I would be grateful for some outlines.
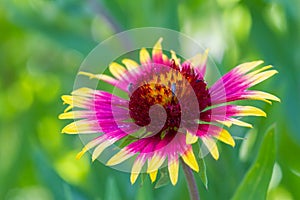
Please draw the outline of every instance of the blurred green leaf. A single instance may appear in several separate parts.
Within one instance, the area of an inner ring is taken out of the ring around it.
[[[92,40],[91,36],[89,32],[90,27],[85,22],[86,20],[90,20],[87,15],[76,16],[77,23],[74,23],[74,16],[71,16],[59,9],[54,2],[45,2],[31,6],[24,4],[22,5],[18,3],[14,2],[6,2],[6,7],[10,8],[9,11],[10,16],[10,20],[18,26],[24,29],[33,30],[43,34],[45,36],[55,41],[59,44],[65,47],[75,49],[85,54],[89,53],[96,44],[96,42]],[[76,7],[78,8],[83,9],[84,8]]]
[[[109,177],[109,178],[106,185],[106,194],[104,199],[107,200],[119,200],[121,199],[120,196],[117,186],[116,182],[115,181],[112,177]]]
[[[257,134],[257,130],[255,129],[250,129],[247,133],[245,137],[245,139],[242,143],[239,152],[239,157],[241,161],[248,161],[253,151],[252,151],[256,140]]]
[[[157,0],[149,1],[140,1],[136,0],[128,1],[119,1],[121,0],[113,1],[105,0],[98,4],[99,8],[104,7],[106,11],[105,15],[117,22],[123,29],[127,29],[139,27],[152,26],[162,27],[166,28],[170,28],[174,30],[179,30],[178,15],[177,8],[178,0],[175,0],[171,2],[167,1],[161,1]],[[127,17],[130,12],[130,18]],[[139,9],[136,9],[138,5]]]
[[[243,180],[232,199],[237,200],[243,199],[245,200],[250,199],[254,199],[258,200],[262,199],[266,199],[267,190],[268,190],[269,183],[271,179],[273,168],[275,161],[275,127],[273,124],[267,131],[263,141],[261,145],[259,153],[256,160],[248,171]]]
[[[144,182],[143,186],[141,187],[139,187],[136,197],[136,200],[151,200],[155,199],[153,197],[153,191],[152,186],[149,179],[146,179]]]
[[[42,150],[35,147],[33,153],[33,158],[35,163],[34,163],[36,167],[36,172],[38,176],[39,179],[44,182],[45,185],[49,188],[52,193],[54,198],[57,199],[65,199],[80,200],[89,199],[76,187],[71,185],[62,179],[54,170],[49,162],[45,159],[46,157]]]

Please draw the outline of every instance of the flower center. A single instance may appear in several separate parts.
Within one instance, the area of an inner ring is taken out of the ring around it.
[[[132,94],[130,98],[129,107],[129,112],[131,117],[137,125],[142,126],[146,126],[150,124],[155,127],[156,126],[160,126],[162,120],[166,120],[164,125],[162,129],[160,130],[159,134],[166,134],[167,132],[172,130],[177,131],[180,125],[181,114],[181,110],[179,102],[173,91],[169,88],[163,85],[157,84],[149,84],[149,83],[141,86],[136,89]],[[164,118],[164,114],[162,109],[158,110],[152,115],[152,119],[150,118],[149,113],[151,107],[158,104],[162,106],[166,113],[166,119]]]
[[[198,104],[200,111],[211,104],[206,84],[202,78],[195,74],[193,69],[189,67],[180,71],[179,69],[171,66],[168,71],[168,67],[152,67],[150,69],[146,69],[148,73],[141,73],[139,78],[136,80],[135,84],[131,83],[129,86],[130,90],[129,113],[131,117],[137,125],[143,127],[151,125],[151,127],[159,127],[159,132],[153,133],[163,139],[166,136],[174,136],[177,132],[182,122],[182,110],[183,110],[190,114],[184,116],[185,125],[195,126],[195,121],[200,118],[200,114],[199,110],[194,110],[191,105]],[[150,118],[150,108],[155,105],[159,105],[164,109],[157,110]],[[192,91],[188,90],[188,86],[192,88]],[[197,98],[190,98],[192,94]]]

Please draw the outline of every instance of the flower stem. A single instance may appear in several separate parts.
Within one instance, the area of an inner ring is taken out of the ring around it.
[[[185,162],[181,160],[185,176],[187,181],[188,187],[190,198],[192,200],[200,200],[200,198],[198,189],[194,176],[193,172],[191,168],[185,164]]]

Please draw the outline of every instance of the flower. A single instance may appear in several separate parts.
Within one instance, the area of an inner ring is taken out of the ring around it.
[[[123,98],[106,91],[87,88],[80,88],[67,95],[62,96],[63,102],[69,105],[65,111],[59,115],[59,119],[75,119],[75,121],[64,127],[62,132],[69,134],[81,134],[98,133],[99,135],[88,143],[77,156],[78,159],[86,152],[94,148],[92,155],[93,162],[108,147],[127,137],[132,137],[128,144],[108,160],[107,165],[111,166],[116,165],[136,155],[132,167],[130,180],[133,185],[143,167],[147,162],[147,171],[153,183],[156,179],[158,170],[163,164],[167,163],[170,180],[174,186],[178,181],[179,159],[181,158],[185,164],[195,171],[200,171],[193,150],[192,145],[200,138],[216,161],[219,157],[218,147],[215,142],[216,139],[235,147],[235,142],[231,135],[222,125],[229,127],[233,124],[246,127],[253,126],[235,117],[252,116],[266,116],[265,112],[258,108],[250,106],[244,106],[232,104],[238,100],[260,100],[269,103],[273,101],[280,101],[276,96],[261,91],[247,90],[251,87],[269,78],[278,72],[269,65],[255,70],[264,61],[257,61],[244,63],[236,67],[222,77],[209,88],[205,79],[206,66],[208,51],[203,54],[199,54],[192,59],[181,62],[174,51],[170,51],[171,58],[164,54],[161,44],[161,37],[152,49],[152,56],[144,47],[139,52],[140,64],[130,59],[122,59],[124,66],[114,62],[109,65],[109,69],[113,77],[103,74],[94,74],[87,72],[78,72],[80,74],[109,83],[127,94],[128,98]],[[74,108],[78,109],[69,111]]]

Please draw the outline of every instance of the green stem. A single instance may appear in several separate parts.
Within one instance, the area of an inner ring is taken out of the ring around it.
[[[198,189],[194,176],[193,172],[191,168],[185,164],[185,162],[181,160],[185,176],[187,181],[188,187],[190,198],[192,200],[200,200],[200,198]]]

